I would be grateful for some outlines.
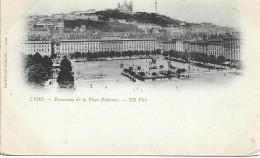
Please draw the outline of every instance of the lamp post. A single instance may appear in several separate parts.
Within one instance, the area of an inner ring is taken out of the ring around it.
[[[190,51],[187,51],[187,48],[185,51],[188,55],[188,61],[189,65],[188,70],[188,78],[190,78],[190,73],[189,75],[190,67]]]

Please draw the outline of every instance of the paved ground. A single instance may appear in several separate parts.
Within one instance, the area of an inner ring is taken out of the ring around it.
[[[231,70],[220,71],[214,70],[210,71],[207,69],[200,68],[195,66],[191,66],[191,71],[189,72],[191,77],[190,79],[170,79],[165,80],[149,81],[141,82],[139,81],[135,83],[131,82],[127,77],[121,76],[122,68],[120,68],[120,64],[123,64],[124,68],[141,66],[144,71],[148,71],[149,65],[150,60],[143,59],[145,60],[128,60],[120,61],[122,60],[110,61],[94,61],[83,63],[85,62],[78,63],[74,61],[70,61],[72,62],[76,88],[90,88],[105,89],[117,88],[119,85],[126,86],[139,86],[143,87],[147,86],[161,87],[176,88],[176,89],[180,87],[184,88],[205,87],[209,87],[213,85],[222,85],[229,84],[232,80],[238,76],[230,72]],[[188,69],[188,64],[179,63],[171,61],[172,65],[178,68],[183,68]],[[168,67],[167,60],[163,60],[160,56],[156,65],[164,65],[165,69],[169,68]]]

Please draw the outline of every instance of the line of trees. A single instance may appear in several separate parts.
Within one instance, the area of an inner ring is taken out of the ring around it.
[[[191,52],[189,55],[187,52],[180,52],[171,50],[169,51],[163,52],[164,57],[165,56],[168,56],[176,58],[180,58],[185,61],[188,62],[188,58],[189,58],[195,61],[200,62],[206,63],[217,64],[222,65],[226,60],[224,56],[220,56],[216,57],[215,55],[208,55],[204,53]]]
[[[203,53],[199,53],[193,52],[189,55],[191,55],[191,59],[195,60],[196,61],[206,63],[217,64],[222,65],[226,60],[224,56],[220,56],[216,57],[215,55],[208,55]]]
[[[28,83],[37,87],[43,87],[45,82],[50,78],[52,77],[52,67],[53,63],[51,58],[47,56],[42,57],[38,52],[33,55],[26,55],[25,58],[25,68],[27,83]]]
[[[103,52],[96,52],[92,53],[88,52],[89,53],[84,53],[76,52],[72,54],[73,58],[77,58],[75,59],[82,58],[94,59],[99,58],[107,58],[122,57],[120,56],[125,57],[131,57],[137,55],[149,56],[150,55],[157,55],[161,54],[161,52],[160,50],[156,50],[154,51],[150,51],[152,52],[146,51],[131,51],[117,52],[111,51],[113,52],[107,52],[109,51]]]
[[[158,49],[154,51],[132,51],[116,52],[112,51],[112,52],[105,51],[107,52],[99,52],[89,53],[91,52],[86,53],[74,52],[76,53],[72,54],[72,57],[77,59],[80,58],[86,58],[91,59],[104,58],[123,57],[129,57],[141,55],[145,56],[154,55],[161,55],[161,50]],[[224,56],[220,56],[216,57],[215,55],[208,55],[204,53],[191,52],[191,53],[175,51],[173,50],[169,50],[171,51],[165,51],[163,52],[163,56],[168,57],[168,56],[171,57],[182,59],[183,61],[188,62],[189,58],[195,61],[200,62],[206,63],[217,64],[222,65],[226,60]]]
[[[172,50],[168,51],[163,52],[164,57],[165,56],[168,56],[176,58],[180,58],[186,61],[188,61],[188,53],[186,52],[180,52]]]

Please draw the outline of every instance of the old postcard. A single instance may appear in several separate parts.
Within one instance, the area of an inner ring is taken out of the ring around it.
[[[247,156],[258,155],[260,150],[260,40],[260,0],[113,0],[1,0],[1,147],[1,154],[14,155],[150,155],[179,156]]]

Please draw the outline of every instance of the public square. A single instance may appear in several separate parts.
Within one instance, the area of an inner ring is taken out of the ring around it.
[[[158,79],[155,81],[150,80],[133,82],[126,77],[121,75],[124,68],[132,67],[137,68],[139,65],[145,72],[149,71],[149,62],[151,62],[151,59],[140,59],[136,60],[123,60],[101,61],[93,61],[79,62],[75,62],[76,60],[71,61],[73,69],[75,81],[75,85],[76,89],[83,89],[87,88],[96,89],[115,89],[120,86],[130,86],[137,87],[135,86],[145,87],[147,86],[156,88],[156,87],[179,88],[196,88],[216,86],[224,86],[228,84],[235,78],[240,77],[235,74],[235,70],[228,68],[224,70],[210,70],[192,65],[190,65],[190,70],[185,73],[190,75],[190,78],[185,78],[179,79],[175,78],[169,79]],[[189,64],[171,61],[172,65],[177,68],[183,68],[188,70]],[[164,69],[167,70],[168,68],[168,60],[164,60],[161,55],[157,61],[157,65],[164,65]],[[124,64],[122,69],[121,64]]]

